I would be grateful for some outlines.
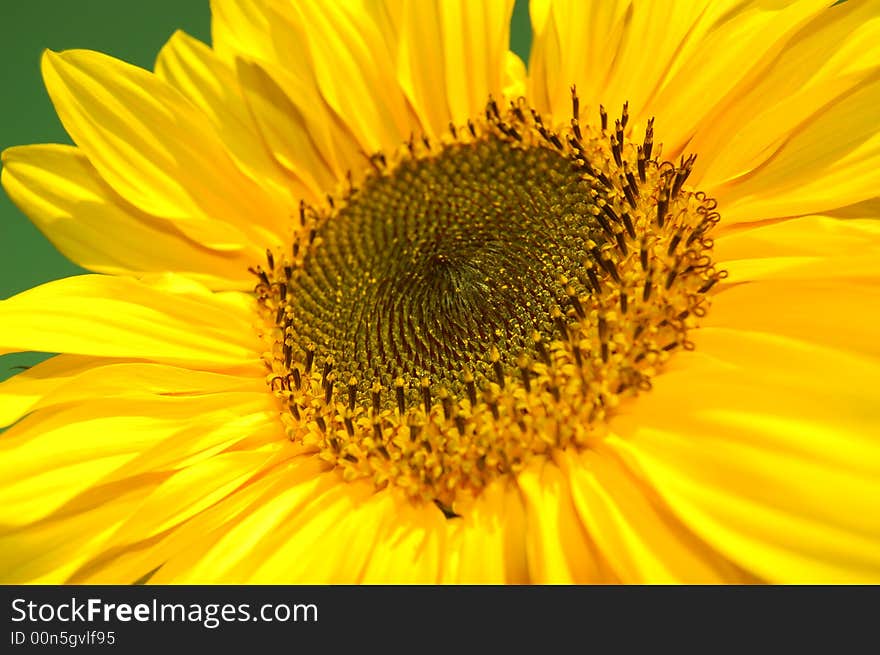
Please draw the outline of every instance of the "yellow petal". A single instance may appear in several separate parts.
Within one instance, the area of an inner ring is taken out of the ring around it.
[[[628,3],[615,1],[593,3],[572,1],[552,2],[548,1],[529,3],[533,34],[529,66],[529,93],[539,111],[551,113],[563,121],[570,116],[571,108],[570,86],[574,84],[585,105],[595,110],[599,103],[606,102],[602,93],[617,42],[621,39]],[[645,83],[637,78],[632,82]]]
[[[571,111],[570,86],[576,85],[582,108],[582,120],[597,121],[599,103],[616,116],[624,102],[629,102],[632,124],[643,123],[650,115],[648,106],[676,69],[692,59],[710,66],[700,45],[710,32],[725,28],[724,16],[729,20],[748,3],[720,2],[701,4],[681,0],[659,3],[643,3],[626,0],[599,2],[559,1],[543,0],[529,3],[533,37],[529,68],[529,93],[540,110],[552,113],[566,123]],[[672,112],[658,114],[658,125],[665,131],[657,132],[667,138],[670,121],[680,118]]]
[[[880,70],[880,14],[876,5],[869,2],[848,2],[837,4],[819,13],[785,45],[779,56],[767,61],[764,69],[755,72],[705,117],[688,145],[689,150],[699,153],[697,165],[690,179],[696,185],[709,191],[730,182],[735,187],[739,178],[758,168],[774,157],[792,135],[813,130],[815,121],[827,108],[840,101]],[[811,176],[824,167],[804,163]],[[720,191],[725,197],[736,198],[736,188]],[[742,213],[743,217],[752,220],[763,217]],[[820,140],[829,137],[817,134],[813,138]]]
[[[38,402],[58,389],[80,374],[107,361],[94,358],[72,355],[57,355],[9,378],[0,384],[0,426],[8,426],[26,414]]]
[[[248,580],[254,584],[268,584],[280,582],[298,584],[350,584],[358,582],[367,562],[381,545],[377,543],[377,529],[384,515],[393,514],[396,508],[387,494],[374,494],[370,484],[349,484],[337,479],[337,483],[294,514],[290,515],[284,525],[267,537],[267,547]]]
[[[714,191],[726,221],[732,222],[817,213],[856,203],[876,196],[880,175],[880,138],[876,108],[880,102],[880,77],[874,75],[871,79],[854,85],[810,117],[756,168],[741,178]]]
[[[129,481],[106,491],[109,502],[95,505],[92,512],[63,517],[55,521],[42,522],[17,530],[10,530],[5,526],[0,526],[0,581],[5,584],[37,583],[42,584],[60,584],[66,582],[77,569],[87,563],[100,549],[107,538],[127,515],[141,500],[141,494],[155,483],[153,479]],[[134,582],[136,577],[114,581]]]
[[[127,202],[108,186],[79,149],[64,145],[34,145],[10,148],[3,152],[2,184],[11,199],[65,256],[84,267],[100,273],[125,274],[157,273],[171,271],[186,274],[214,289],[251,289],[254,281],[246,269],[261,258],[256,247],[243,247],[230,252],[217,252],[191,240],[175,226],[174,222],[148,215]],[[203,230],[213,229],[205,220]]]
[[[213,48],[229,64],[234,65],[236,57],[243,54],[259,59],[271,61],[274,57],[271,40],[265,38],[269,31],[269,21],[265,0],[211,0],[211,32]]]
[[[397,55],[398,80],[428,134],[434,136],[447,132],[450,120],[459,124],[483,111],[489,95],[502,99],[509,42],[509,28],[513,5],[509,0],[486,3],[430,0],[406,3],[402,10]]]
[[[440,574],[445,518],[433,505],[415,509],[409,501],[390,491],[375,493],[369,482],[343,483],[335,472],[321,474],[316,458],[303,458],[250,483],[154,543],[146,543],[142,552],[123,553],[85,581],[110,581],[162,566],[150,580],[155,583],[208,582],[275,584],[282,583],[310,583],[315,584],[373,582],[380,583],[437,582]]]
[[[880,220],[863,218],[849,218],[845,220],[826,216],[807,216],[727,233],[716,239],[714,252],[720,266],[729,272],[728,285],[738,285],[744,282],[792,280],[802,283],[809,281],[813,283],[833,281],[837,284],[863,283],[866,278],[877,278],[880,274]],[[876,208],[873,215],[880,216],[880,208]],[[736,293],[753,293],[753,289]]]
[[[271,538],[275,531],[281,529],[302,508],[339,484],[338,476],[331,474],[321,475],[320,461],[313,457],[298,459],[247,486],[189,523],[170,537],[164,549],[176,551],[150,581],[157,583],[247,583],[265,555],[273,553],[279,544]]]
[[[267,471],[265,465],[259,475],[243,484],[210,506],[202,509],[174,527],[140,541],[108,548],[99,553],[73,574],[70,582],[93,584],[114,584],[121,580],[138,580],[148,577],[150,582],[174,583],[190,579],[186,571],[193,561],[198,561],[202,553],[210,550],[228,529],[246,517],[258,499],[263,498],[269,488],[277,488],[278,476],[284,474],[284,469]],[[202,578],[192,580],[198,583],[231,581],[224,569],[213,573],[201,572]],[[248,551],[242,551],[235,559],[246,556]],[[226,461],[234,467],[235,457]],[[189,513],[183,507],[181,517]]]
[[[652,490],[623,466],[613,454],[606,451],[588,450],[582,453],[562,453],[560,462],[571,481],[573,499],[580,518],[591,537],[621,582],[633,584],[711,583],[742,582],[748,579],[698,538],[654,499]]]
[[[525,544],[525,520],[523,503],[516,487],[507,479],[496,482],[484,489],[471,505],[462,509],[460,517],[448,521],[450,535],[447,541],[443,571],[443,583],[466,584],[528,584],[529,578]]]
[[[139,281],[95,275],[83,275],[50,282],[0,302],[0,353],[23,351],[61,352],[107,357],[140,358],[153,361],[217,369],[256,361],[263,345],[252,324],[254,314],[247,311],[253,301],[243,296],[213,294],[203,287],[197,292],[171,293]]]
[[[753,285],[741,285],[726,291],[715,304],[705,322],[706,327],[714,326],[784,335],[834,348],[860,356],[880,357],[880,345],[876,337],[877,308],[880,304],[880,285],[854,282],[845,285],[825,280],[789,281],[768,281]]]
[[[590,538],[578,516],[572,497],[568,479],[555,463],[537,457],[517,478],[526,508],[526,548],[531,582],[541,584],[593,584],[615,580],[606,563],[602,561],[595,544]]]
[[[502,85],[509,61],[510,23],[514,4],[512,0],[493,2],[438,2],[443,38],[443,61],[446,72],[446,88],[453,120],[460,122],[484,110],[489,94],[499,98],[503,91]]]
[[[446,541],[448,529],[446,519],[440,510],[429,504],[418,506],[396,490],[390,488],[378,493],[394,494],[389,503],[393,510],[376,517],[377,528],[376,539],[360,581],[365,584],[438,584],[442,578],[444,562],[448,547]]]
[[[265,391],[262,366],[258,364],[233,372],[221,373],[198,371],[159,364],[117,361],[72,355],[58,355],[0,383],[0,426],[9,425],[30,412],[60,404],[81,402],[97,398],[136,398],[152,395],[201,395],[224,391]]]
[[[238,59],[258,66],[283,93],[282,104],[288,103],[295,107],[295,113],[282,113],[273,119],[270,111],[261,111],[259,102],[251,102],[251,108],[258,116],[258,120],[295,121],[293,126],[278,126],[275,130],[303,130],[333,174],[336,183],[345,180],[349,171],[356,173],[365,167],[365,152],[357,134],[349,124],[353,110],[351,106],[341,109],[330,105],[321,90],[322,82],[317,75],[309,47],[309,25],[299,16],[297,8],[283,1],[270,3],[266,10],[268,18],[268,40],[272,42],[273,57],[267,60],[244,53]],[[270,136],[266,136],[280,162],[297,162],[297,150],[289,148],[280,140],[273,144]],[[368,11],[366,7],[355,8],[352,4],[352,15],[359,15],[357,22],[362,22],[368,14],[383,24],[382,30],[383,36],[387,27],[381,19],[386,16],[377,5],[374,11]],[[382,58],[382,52],[393,53],[393,41],[385,37],[375,56]],[[392,95],[400,93],[390,86],[381,93]],[[273,96],[274,91],[266,90],[264,102]],[[319,196],[322,200],[328,189],[324,187]],[[410,108],[410,123],[416,124]],[[370,104],[377,102],[374,94]]]
[[[689,3],[691,13],[705,9],[677,47],[673,60],[662,79],[653,79],[648,83],[658,86],[657,90],[643,108],[639,108],[640,117],[656,116],[657,139],[663,143],[663,151],[668,156],[676,156],[703,125],[710,126],[714,109],[728,105],[743,92],[743,88],[757,79],[788,46],[790,39],[814,20],[821,20],[830,3],[820,0],[806,0],[794,3],[769,3],[759,0],[751,2]],[[631,47],[641,47],[636,40]]]
[[[527,74],[524,62],[520,58],[517,54],[509,51],[506,55],[505,62],[505,76],[503,86],[504,95],[509,98],[518,98],[527,94]]]
[[[877,255],[880,235],[876,221],[813,217],[793,220],[719,239],[718,250],[740,257],[725,264],[731,271],[730,284],[718,294],[704,322],[704,326],[753,331],[784,336],[835,349],[863,358],[880,356],[880,346],[876,338],[877,309],[880,305],[880,268]]]
[[[530,93],[540,109],[567,119],[571,110],[569,86],[576,84],[583,108],[594,113],[601,102],[612,115],[617,115],[623,103],[629,101],[632,130],[639,132],[648,118],[655,115],[658,139],[666,153],[674,154],[687,143],[706,115],[733,91],[752,69],[764,67],[784,45],[787,38],[829,4],[821,1],[780,4],[728,1],[697,4],[688,0],[658,3],[621,1],[607,2],[581,2],[577,0],[532,3],[531,10],[534,37],[530,61]],[[588,117],[596,121],[596,112]]]
[[[74,50],[57,54],[46,51],[43,58],[43,73],[47,88],[64,126],[103,178],[124,198],[147,213],[177,221],[179,228],[194,239],[216,249],[239,249],[249,242],[264,246],[279,239],[288,217],[268,202],[260,187],[237,169],[202,113],[178,92],[149,72],[97,52]]]
[[[406,101],[396,79],[393,64],[393,44],[387,43],[370,12],[365,7],[312,1],[296,4],[289,20],[304,27],[298,50],[287,55],[312,61],[312,74],[330,110],[348,125],[363,150],[368,153],[396,148],[419,126],[412,124]]]
[[[223,61],[206,45],[178,30],[159,52],[155,67],[155,74],[183,94],[209,118],[219,137],[240,169],[260,186],[278,207],[295,207],[306,190],[297,184],[297,180],[286,174],[269,153],[244,99],[233,66]]]
[[[328,153],[334,152],[327,144],[330,138],[326,134],[329,129],[326,118],[315,113],[314,108],[322,106],[307,85],[299,82],[289,75],[283,76],[292,91],[290,95],[262,65],[239,59],[237,63],[237,74],[253,116],[275,160],[309,190],[312,198],[323,198],[325,193],[333,191],[337,183],[344,178],[344,171]],[[292,98],[305,98],[306,102],[293,102]],[[310,101],[316,103],[311,109],[305,107]],[[323,134],[323,147],[316,145],[320,141]],[[283,77],[276,70],[275,77]]]
[[[657,377],[652,391],[642,396],[612,422],[617,435],[608,443],[683,523],[732,562],[762,580],[789,583],[880,581],[880,505],[880,445],[874,436],[880,432],[880,413],[876,396],[880,383],[880,364],[809,342],[743,330],[704,328],[696,335],[697,352],[677,355],[675,369]]]
[[[264,425],[272,423],[278,444],[283,445],[282,430],[275,413],[268,405],[266,393],[224,392],[202,396],[187,397],[165,396],[144,396],[140,398],[102,398],[61,405],[35,412],[6,431],[0,441],[0,509],[0,525],[24,525],[62,510],[67,513],[94,505],[96,489],[115,481],[189,465],[247,438]]]
[[[123,546],[150,538],[175,527],[225,498],[250,478],[255,477],[269,460],[269,454],[263,451],[251,451],[246,450],[220,453],[181,469],[159,484],[127,518],[108,540],[106,547]]]

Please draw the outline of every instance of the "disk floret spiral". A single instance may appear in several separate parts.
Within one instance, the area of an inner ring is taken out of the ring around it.
[[[256,291],[266,319],[268,383],[284,406],[283,418],[290,438],[313,450],[348,479],[369,477],[377,486],[398,485],[413,498],[435,502],[451,514],[462,495],[475,495],[493,478],[519,470],[529,458],[560,448],[584,448],[603,435],[606,419],[624,398],[650,389],[650,379],[677,348],[693,348],[688,333],[707,309],[707,293],[725,274],[712,265],[710,230],[720,220],[713,200],[685,185],[696,157],[682,158],[678,165],[660,159],[650,120],[639,144],[629,138],[627,105],[612,126],[601,107],[598,125],[581,124],[579,100],[572,88],[572,117],[561,126],[518,101],[502,109],[491,97],[484,115],[449,129],[443,140],[412,139],[393,154],[374,153],[363,179],[320,207],[301,206],[290,250],[267,252],[267,266],[253,269],[259,280]]]

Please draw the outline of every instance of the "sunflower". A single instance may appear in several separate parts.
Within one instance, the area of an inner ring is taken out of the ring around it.
[[[6,583],[597,582],[795,583],[880,581],[880,356],[873,313],[880,304],[880,133],[880,8],[876,2],[531,2],[533,44],[528,67],[508,49],[512,2],[311,2],[215,0],[210,47],[178,31],[160,52],[153,73],[92,51],[45,52],[41,70],[52,101],[75,145],[29,145],[3,152],[2,186],[64,255],[95,273],[50,282],[0,302],[0,350],[62,353],[0,384],[0,529],[0,577]]]

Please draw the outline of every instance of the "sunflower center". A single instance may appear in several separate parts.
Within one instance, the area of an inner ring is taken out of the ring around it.
[[[427,378],[433,396],[443,387],[457,397],[465,394],[464,371],[470,370],[479,388],[508,375],[518,355],[537,356],[536,334],[549,341],[553,334],[552,310],[565,311],[571,304],[559,279],[574,278],[589,255],[586,236],[601,237],[585,203],[590,188],[564,156],[545,148],[516,149],[491,134],[478,143],[450,145],[435,157],[402,162],[394,174],[373,179],[318,230],[319,246],[309,250],[290,280],[289,322],[295,351],[316,350],[319,367],[331,361],[336,380],[355,388],[356,404],[370,403],[373,385],[395,390],[397,378],[420,383],[403,385],[404,407],[422,402],[421,380]],[[394,410],[397,393],[379,393],[379,407]]]
[[[269,384],[285,404],[285,419],[291,439],[313,448],[348,479],[369,477],[379,486],[398,484],[413,497],[434,501],[449,513],[463,494],[473,495],[498,476],[518,470],[528,458],[562,447],[582,448],[601,436],[607,418],[622,397],[650,388],[650,377],[676,347],[691,347],[685,333],[705,310],[705,294],[722,275],[712,267],[707,231],[719,219],[712,201],[683,187],[694,158],[675,165],[652,159],[653,131],[650,122],[643,144],[634,145],[625,137],[626,109],[611,131],[603,110],[598,127],[580,126],[577,97],[573,94],[573,119],[561,130],[519,103],[502,113],[491,99],[484,117],[451,131],[442,143],[410,142],[391,155],[376,154],[362,183],[320,210],[303,206],[290,253],[269,253],[269,271],[255,268],[272,344]]]

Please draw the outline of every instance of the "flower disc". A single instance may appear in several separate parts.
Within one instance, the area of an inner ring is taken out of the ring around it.
[[[317,448],[349,478],[371,476],[377,484],[399,483],[413,496],[433,500],[450,512],[459,492],[476,493],[494,476],[519,469],[526,459],[553,446],[585,446],[622,395],[650,387],[649,377],[672,349],[690,346],[685,335],[692,316],[704,313],[704,294],[721,275],[712,267],[706,233],[717,220],[712,201],[682,188],[694,159],[675,165],[652,159],[653,129],[650,124],[643,144],[634,146],[623,141],[626,110],[610,132],[604,110],[600,129],[580,127],[577,96],[573,94],[574,117],[568,129],[551,131],[536,112],[514,103],[503,116],[491,98],[484,119],[454,128],[445,142],[412,141],[391,156],[380,153],[369,158],[375,169],[359,184],[321,210],[304,206],[289,257],[269,253],[269,272],[255,269],[272,339],[270,385],[287,403],[290,437]]]

